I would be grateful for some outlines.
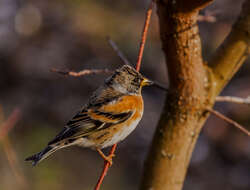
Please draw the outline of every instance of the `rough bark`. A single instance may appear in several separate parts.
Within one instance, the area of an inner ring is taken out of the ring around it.
[[[182,188],[186,173],[193,150],[201,129],[208,116],[205,108],[212,106],[216,96],[239,68],[249,53],[249,40],[250,36],[249,17],[250,11],[249,0],[246,0],[243,10],[226,41],[222,45],[216,52],[209,63],[210,68],[203,62],[201,54],[201,45],[197,22],[198,11],[211,1],[199,1],[190,5],[189,1],[179,0],[157,0],[157,11],[159,18],[160,32],[163,51],[166,57],[166,63],[169,74],[170,85],[169,92],[166,97],[165,106],[156,130],[148,157],[145,163],[144,174],[141,185],[141,190],[180,190]]]

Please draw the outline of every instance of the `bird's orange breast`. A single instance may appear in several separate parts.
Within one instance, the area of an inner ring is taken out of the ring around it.
[[[122,140],[133,131],[140,120],[142,116],[144,107],[143,102],[142,96],[138,95],[139,96],[134,96],[126,95],[128,96],[124,96],[115,102],[111,103],[100,108],[99,110],[105,112],[110,112],[115,114],[127,112],[131,112],[132,110],[133,114],[132,117],[121,123],[117,124],[115,124],[112,126],[103,130],[93,133],[87,138],[92,141],[93,141],[96,147],[103,148],[110,146]],[[98,117],[98,115],[94,115],[91,116]],[[99,118],[101,120],[105,118]]]
[[[115,113],[119,113],[128,112],[134,110],[143,110],[143,100],[141,95],[126,95],[115,101],[114,102],[104,106],[99,109],[102,111],[111,112]]]

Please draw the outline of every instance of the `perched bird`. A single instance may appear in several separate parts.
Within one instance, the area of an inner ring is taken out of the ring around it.
[[[136,127],[142,117],[144,108],[141,92],[143,86],[150,85],[153,83],[143,76],[129,65],[125,65],[115,71],[114,74],[105,80],[104,84],[97,89],[90,98],[88,102],[66,125],[63,129],[53,140],[49,142],[47,147],[40,152],[27,158],[26,161],[32,161],[34,166],[35,165],[59,149],[74,145],[78,145],[84,147],[88,147],[97,150],[102,157],[111,164],[113,155],[109,156],[105,156],[101,149],[111,146],[125,139]]]

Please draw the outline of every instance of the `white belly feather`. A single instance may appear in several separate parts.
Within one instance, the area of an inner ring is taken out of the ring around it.
[[[136,127],[141,119],[141,117],[140,117],[128,126],[124,126],[122,129],[122,130],[117,131],[111,138],[102,144],[101,148],[105,148],[117,143],[125,139]],[[78,138],[73,144],[84,147],[90,147],[95,149],[99,145],[96,145],[93,141],[88,139],[89,138]],[[141,115],[142,117],[142,112]]]
[[[140,118],[136,120],[132,123],[131,124],[130,126],[124,126],[123,129],[114,134],[112,138],[108,141],[103,144],[102,148],[105,148],[113,145],[114,144],[115,144],[125,139],[136,127],[141,119],[141,116]]]

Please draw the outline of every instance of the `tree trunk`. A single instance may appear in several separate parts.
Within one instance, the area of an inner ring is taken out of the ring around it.
[[[166,57],[166,63],[168,70],[170,83],[169,92],[166,97],[164,109],[157,127],[153,140],[152,146],[148,155],[145,165],[144,173],[141,185],[141,190],[181,190],[193,150],[201,129],[209,114],[207,113],[206,108],[213,106],[216,97],[239,68],[250,53],[250,0],[245,0],[242,11],[231,32],[225,41],[215,53],[207,66],[204,62],[201,53],[201,45],[197,21],[199,10],[203,8],[211,1],[207,0],[192,0],[188,1],[182,0],[157,0],[157,11],[159,18],[160,32],[162,43],[162,48]]]

